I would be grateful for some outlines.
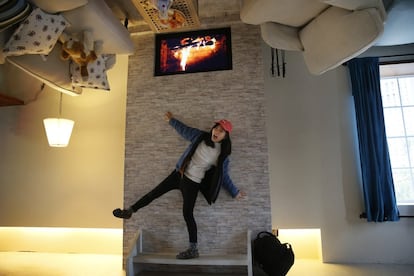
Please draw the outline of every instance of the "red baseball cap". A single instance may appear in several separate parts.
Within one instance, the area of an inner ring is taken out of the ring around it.
[[[214,122],[220,125],[223,129],[229,133],[231,133],[233,127],[232,126],[231,122],[225,119],[221,119],[221,120]]]

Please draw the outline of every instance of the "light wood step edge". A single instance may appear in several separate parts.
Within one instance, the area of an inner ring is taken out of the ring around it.
[[[141,253],[134,257],[134,263],[149,264],[156,264],[179,265],[205,265],[228,266],[248,266],[248,260],[247,255],[240,254],[240,255],[235,254],[221,255],[200,255],[199,258],[190,259],[186,260],[176,259],[175,255],[171,254],[159,254]]]

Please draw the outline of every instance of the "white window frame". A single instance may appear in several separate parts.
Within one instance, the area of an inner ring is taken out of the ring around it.
[[[394,78],[410,76],[414,76],[414,62],[410,62],[412,63],[405,63],[385,64],[381,64],[380,67],[380,77],[383,78]],[[413,205],[409,204],[402,204],[397,202],[397,205],[400,213],[400,217],[410,217],[414,216],[414,203]]]

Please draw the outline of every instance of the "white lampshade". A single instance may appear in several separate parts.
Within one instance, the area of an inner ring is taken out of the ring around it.
[[[69,142],[74,124],[73,120],[58,118],[47,118],[43,120],[48,142],[51,147],[66,147],[69,143]]]

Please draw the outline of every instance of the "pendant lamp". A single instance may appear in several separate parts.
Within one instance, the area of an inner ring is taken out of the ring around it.
[[[59,114],[59,118],[47,118],[43,120],[44,126],[46,133],[48,141],[50,147],[67,147],[69,143],[72,131],[74,125],[74,121],[72,120],[61,118],[62,108],[62,93],[60,93]]]

